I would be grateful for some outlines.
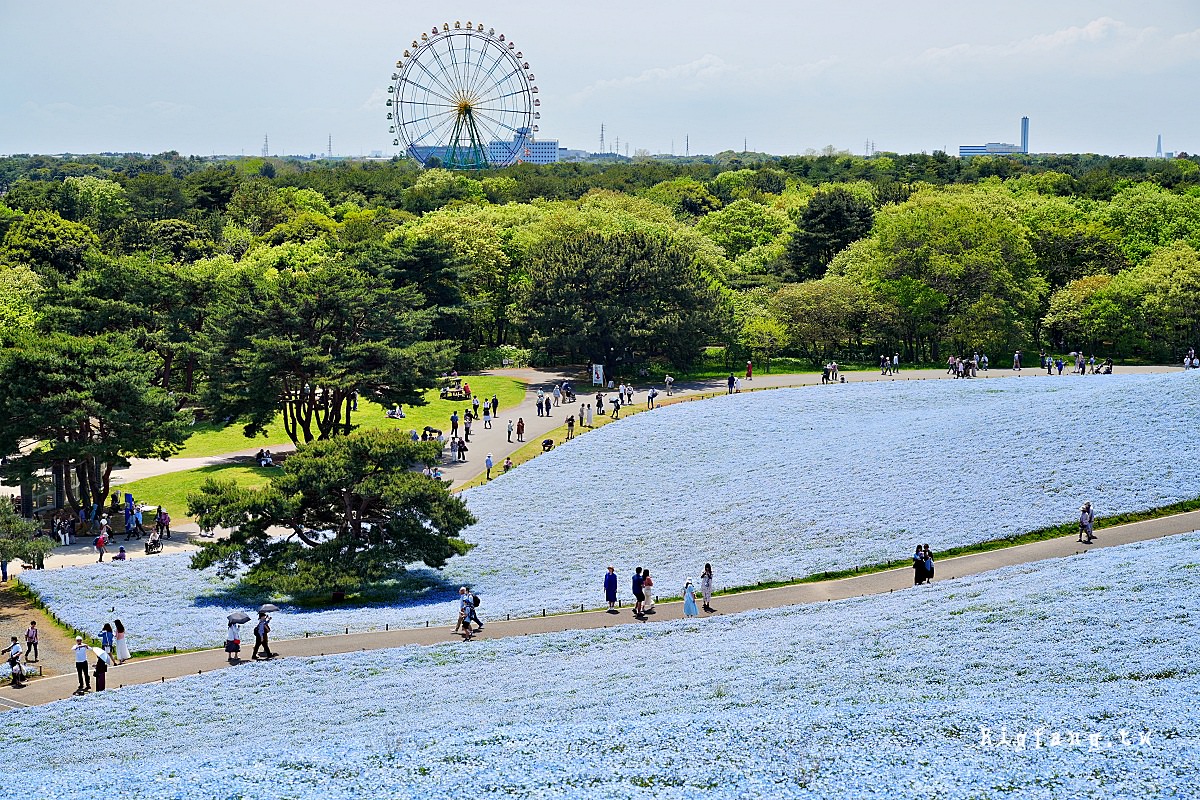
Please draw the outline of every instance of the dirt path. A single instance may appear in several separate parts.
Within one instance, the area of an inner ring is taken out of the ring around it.
[[[6,585],[0,588],[0,635],[5,645],[9,644],[11,636],[17,636],[23,652],[27,649],[24,634],[32,621],[36,621],[39,632],[39,658],[29,663],[40,665],[46,677],[64,675],[69,668],[74,676],[72,647],[74,640],[56,626],[44,612],[37,608]],[[3,694],[0,698],[0,709],[9,706],[13,700],[20,704],[22,690],[14,690],[5,685]]]
[[[912,586],[912,569],[905,568],[841,579],[746,592],[714,598],[715,614],[725,614],[908,590],[919,592],[924,589]],[[411,645],[430,645],[462,640],[452,632],[453,606],[446,605],[446,625],[439,627],[315,637],[275,642],[274,650],[282,657],[310,657]],[[938,561],[937,571],[940,581],[986,572],[1007,566],[1073,555],[1086,551],[1070,536]],[[205,651],[131,661],[108,672],[110,687],[150,683],[230,667],[222,650]],[[633,618],[628,608],[619,612],[595,611],[503,621],[485,619],[487,627],[474,638],[489,639],[581,629],[600,629],[626,624],[647,624]],[[1200,510],[1101,530],[1090,550],[1200,530]],[[31,681],[25,689],[0,688],[0,708],[45,704],[70,696],[76,685],[73,673]],[[659,603],[652,621],[662,621],[682,618],[682,603]],[[252,662],[242,662],[236,668],[253,669]]]

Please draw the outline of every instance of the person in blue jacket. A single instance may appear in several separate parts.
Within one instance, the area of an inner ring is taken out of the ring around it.
[[[614,610],[617,600],[618,579],[613,566],[609,566],[603,580],[605,595],[610,611]]]

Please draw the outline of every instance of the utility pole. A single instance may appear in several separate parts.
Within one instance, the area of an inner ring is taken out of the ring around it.
[[[269,149],[268,138],[266,134],[264,134],[264,141],[262,149],[262,157],[267,158],[269,154]]]
[[[600,131],[600,152],[602,153],[606,152],[605,147],[605,126],[603,122]]]
[[[332,138],[330,133],[328,140],[326,157],[331,159],[332,155]]]

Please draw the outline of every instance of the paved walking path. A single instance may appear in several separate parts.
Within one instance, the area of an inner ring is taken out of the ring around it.
[[[1014,565],[1073,555],[1084,551],[1200,530],[1200,510],[1099,530],[1098,541],[1089,548],[1070,536],[938,561],[937,568],[938,582]],[[716,615],[908,590],[921,593],[924,587],[913,587],[911,567],[836,580],[753,591],[714,598]],[[446,604],[446,624],[438,627],[316,637],[275,642],[274,651],[281,657],[310,657],[413,645],[432,645],[461,640],[451,631],[455,610],[453,604]],[[152,683],[229,667],[222,649],[197,652],[136,660],[112,669],[107,673],[110,687]],[[644,623],[633,618],[628,608],[619,612],[595,611],[503,621],[489,621],[475,640]],[[46,704],[72,695],[77,683],[72,674],[33,680],[24,689],[0,688],[0,708]],[[658,604],[653,622],[682,618],[682,602]],[[244,662],[236,668],[253,669],[252,662]]]

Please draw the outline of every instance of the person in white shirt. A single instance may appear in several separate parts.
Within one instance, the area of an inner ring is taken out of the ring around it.
[[[78,680],[78,692],[82,692],[91,690],[91,684],[88,659],[89,648],[83,641],[82,636],[76,636],[73,649]]]

